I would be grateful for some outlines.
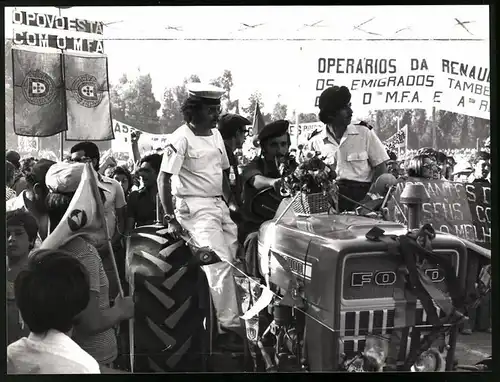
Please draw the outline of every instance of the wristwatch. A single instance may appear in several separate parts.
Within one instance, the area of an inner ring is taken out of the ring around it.
[[[173,214],[168,214],[168,213],[164,215],[164,221],[168,223],[171,221],[175,219],[175,215]]]

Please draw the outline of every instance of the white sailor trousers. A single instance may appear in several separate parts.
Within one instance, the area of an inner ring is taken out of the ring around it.
[[[230,217],[230,212],[222,197],[176,197],[176,206],[175,215],[181,226],[190,234],[194,245],[201,247],[210,247],[224,261],[214,264],[202,267],[207,277],[218,321],[222,328],[236,328],[241,326],[236,295],[236,287],[233,275],[234,268],[226,262],[234,263],[238,248],[237,227]]]

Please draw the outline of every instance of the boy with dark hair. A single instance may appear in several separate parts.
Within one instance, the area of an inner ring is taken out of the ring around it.
[[[38,225],[38,233],[39,237],[37,241],[38,245],[48,236],[48,217],[45,199],[48,193],[48,190],[45,183],[45,177],[50,167],[57,162],[45,159],[40,159],[33,167],[31,173],[26,176],[27,188],[16,197],[6,202],[6,211],[11,211],[21,209],[32,214]]]
[[[96,359],[101,366],[111,367],[117,356],[118,351],[114,327],[123,321],[133,317],[134,305],[131,297],[116,298],[113,307],[110,307],[109,281],[102,261],[93,243],[101,240],[102,232],[89,232],[88,234],[74,237],[59,248],[69,253],[83,264],[89,274],[90,288],[90,300],[87,307],[81,314],[75,326],[73,337],[76,343]],[[51,226],[55,229],[63,218],[80,183],[84,164],[59,164],[50,169],[46,177],[46,183],[50,191],[46,201],[48,207]],[[109,277],[116,278],[114,272]],[[116,297],[118,292],[111,294]],[[104,198],[104,193],[101,193],[101,198]],[[99,181],[99,192],[101,186]]]
[[[16,304],[14,292],[14,281],[19,273],[23,270],[27,263],[29,254],[34,245],[35,240],[38,232],[38,226],[34,217],[28,212],[20,210],[6,212],[7,240],[7,296],[7,345],[28,334],[29,330],[25,326],[21,318]]]
[[[41,250],[34,253],[30,258],[27,268],[19,273],[15,282],[15,292],[16,302],[23,318],[30,329],[29,337],[24,337],[7,347],[8,364],[11,368],[10,373],[21,374],[78,374],[87,373],[100,374],[98,362],[82,349],[70,338],[75,318],[85,309],[89,302],[90,295],[89,278],[84,266],[76,259],[68,253],[58,250]]]

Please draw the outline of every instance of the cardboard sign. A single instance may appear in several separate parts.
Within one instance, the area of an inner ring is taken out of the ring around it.
[[[491,248],[491,190],[489,184],[468,184],[438,180],[432,180],[408,178],[408,180],[398,183],[394,196],[402,211],[396,205],[391,199],[388,204],[391,220],[402,223],[406,222],[403,216],[407,216],[407,206],[400,203],[400,196],[406,184],[423,184],[430,197],[430,201],[422,204],[422,224],[429,223],[438,231],[452,234],[475,243],[489,249]]]

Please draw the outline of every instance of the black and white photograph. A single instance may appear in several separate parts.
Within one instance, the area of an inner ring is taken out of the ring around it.
[[[490,125],[490,9],[489,5],[281,6],[274,5],[80,6],[5,6],[6,308],[7,374],[94,374],[436,372],[492,372],[492,211]]]

